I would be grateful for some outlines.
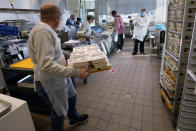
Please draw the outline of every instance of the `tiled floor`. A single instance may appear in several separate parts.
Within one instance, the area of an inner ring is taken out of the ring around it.
[[[117,72],[111,72],[107,71],[93,74],[89,76],[87,85],[84,85],[79,82],[77,87],[78,93],[78,99],[77,108],[80,113],[88,113],[90,117],[88,123],[75,127],[70,127],[67,119],[65,122],[65,130],[74,131],[175,131],[172,127],[170,115],[166,107],[162,102],[160,96],[159,88],[159,84],[160,58],[152,58],[150,63],[149,55],[141,56],[143,55],[133,56],[132,57],[131,52],[122,52],[120,53],[114,53],[110,58],[113,68]],[[128,41],[124,47],[124,51],[129,51],[132,45],[132,42]]]

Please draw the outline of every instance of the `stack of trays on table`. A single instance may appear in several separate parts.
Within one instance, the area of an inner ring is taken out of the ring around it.
[[[85,31],[77,31],[76,37],[77,36],[79,40],[86,40],[86,36]]]
[[[97,45],[98,44],[93,44],[91,45],[79,47],[77,47],[73,49],[73,53],[71,55],[71,63],[72,63],[74,68],[85,68],[90,70],[93,69],[98,69],[107,67],[107,66],[109,62],[109,60],[108,60],[106,55],[101,51]]]
[[[85,33],[85,31],[77,31],[77,36],[86,36]]]
[[[25,77],[17,82],[18,87],[23,87],[30,88],[34,88],[34,83],[33,85],[34,81],[33,76],[31,75],[29,75]]]

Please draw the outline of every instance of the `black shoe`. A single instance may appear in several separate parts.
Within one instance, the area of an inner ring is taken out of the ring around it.
[[[144,51],[143,53],[140,54],[145,55]]]
[[[77,121],[71,122],[70,120],[70,125],[73,126],[74,126],[88,122],[88,114],[84,114],[82,115],[81,115],[79,119]]]
[[[86,77],[83,81],[83,84],[87,84],[87,79]]]
[[[132,55],[136,55],[138,54],[133,52]]]

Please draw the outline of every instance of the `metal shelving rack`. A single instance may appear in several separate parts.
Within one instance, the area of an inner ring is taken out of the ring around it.
[[[173,115],[173,119],[172,122],[175,127],[178,119],[179,110],[182,94],[184,83],[186,72],[187,65],[188,61],[188,57],[190,46],[191,41],[195,15],[196,9],[196,0],[170,0],[169,7],[168,5],[167,27],[166,42],[163,53],[162,64],[160,78],[161,90],[160,88],[161,96],[162,100],[166,103],[167,107],[172,111]]]
[[[196,129],[196,74],[195,76],[196,72],[196,18],[195,20],[193,32],[191,44],[188,61],[187,70],[184,85],[182,99],[181,103],[179,116],[178,118],[177,131],[195,131]]]

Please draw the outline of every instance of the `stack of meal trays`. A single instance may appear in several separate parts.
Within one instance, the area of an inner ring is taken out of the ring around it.
[[[108,60],[106,55],[101,51],[97,45],[98,44],[93,44],[91,45],[79,47],[74,48],[72,53],[71,56],[71,64],[72,64],[74,68],[85,68],[90,70],[93,69],[100,70],[98,69],[106,68],[110,65],[109,60]]]

